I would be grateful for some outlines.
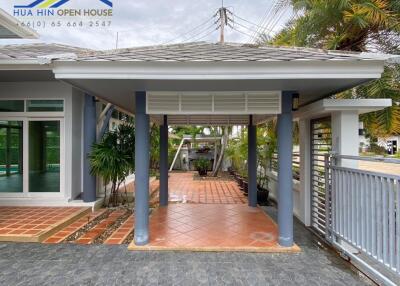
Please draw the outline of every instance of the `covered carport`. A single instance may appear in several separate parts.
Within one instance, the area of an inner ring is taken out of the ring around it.
[[[247,45],[229,44],[191,43],[187,44],[126,49],[103,52],[90,52],[77,55],[64,55],[58,59],[54,56],[46,63],[52,66],[56,78],[83,90],[88,94],[101,98],[134,115],[136,126],[136,147],[135,158],[136,164],[135,241],[136,245],[146,245],[149,241],[149,122],[159,123],[161,129],[160,186],[161,205],[166,205],[168,196],[168,176],[167,151],[168,125],[248,125],[249,135],[249,156],[248,160],[249,190],[249,207],[255,207],[257,202],[256,195],[256,126],[272,117],[278,116],[278,210],[279,244],[284,247],[293,247],[292,132],[293,110],[381,76],[385,59],[358,54],[294,48],[259,47]]]

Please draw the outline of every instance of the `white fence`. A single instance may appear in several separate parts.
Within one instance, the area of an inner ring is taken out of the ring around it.
[[[327,186],[325,199],[328,203],[326,209],[326,238],[335,245],[340,247],[340,242],[344,241],[358,250],[369,258],[400,276],[400,176],[362,170],[341,166],[337,163],[341,160],[356,160],[388,162],[400,165],[400,160],[381,159],[360,157],[327,155],[326,160],[326,181],[330,182]]]

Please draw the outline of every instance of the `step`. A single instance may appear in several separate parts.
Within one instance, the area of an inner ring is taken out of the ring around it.
[[[114,211],[106,218],[101,221],[86,233],[76,240],[75,243],[82,244],[91,244],[106,231],[108,227],[115,223],[118,219],[126,213],[126,211],[118,210],[119,211]]]
[[[60,243],[65,240],[65,239],[71,235],[76,232],[90,222],[102,215],[106,212],[106,209],[101,209],[94,212],[92,212],[80,218],[74,222],[68,225],[45,240],[43,243],[53,244]]]
[[[132,215],[117,229],[105,240],[104,244],[113,245],[115,245],[122,244],[132,231],[133,231],[134,219],[133,215]]]

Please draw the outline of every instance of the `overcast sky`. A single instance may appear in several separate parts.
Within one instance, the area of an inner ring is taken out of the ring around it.
[[[117,32],[119,32],[118,47],[124,47],[163,44],[171,41],[175,43],[185,41],[202,40],[214,42],[218,41],[218,31],[212,32],[213,24],[211,20],[200,28],[188,33],[192,29],[210,19],[221,5],[221,0],[113,0],[113,12],[112,23],[110,27],[93,28],[75,28],[69,27],[55,28],[47,26],[46,28],[35,28],[41,36],[40,42],[54,42],[96,49],[115,49]],[[225,0],[223,4],[240,17],[253,23],[260,24],[272,5],[278,1],[272,0]],[[235,27],[244,33],[227,28],[226,41],[233,42],[249,42],[251,37],[245,34],[253,34],[252,30],[256,30],[258,26],[253,26],[249,23],[234,17]],[[97,0],[71,0],[62,8],[108,8]],[[275,31],[279,30],[292,13],[288,10],[281,15],[271,15],[267,18],[271,19],[269,27]],[[14,4],[28,4],[34,0],[0,0],[0,7],[12,15]],[[16,43],[21,41],[0,40],[0,44]],[[45,18],[47,22],[58,18]],[[19,17],[22,22],[28,19]],[[39,20],[36,16],[33,20]],[[76,18],[72,20],[80,20]]]

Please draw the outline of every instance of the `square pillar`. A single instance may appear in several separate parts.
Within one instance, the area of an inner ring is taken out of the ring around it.
[[[97,127],[96,114],[96,101],[94,97],[88,94],[85,94],[84,107],[84,116],[83,147],[84,151],[83,152],[84,156],[83,161],[83,202],[92,202],[96,201],[96,177],[90,174],[90,169],[91,171],[89,156],[92,150],[92,146],[96,141],[96,131]]]
[[[159,198],[160,206],[168,206],[168,123],[166,114],[163,118],[163,123],[160,127],[160,179]]]
[[[248,205],[251,207],[257,207],[257,142],[256,127],[253,123],[253,117],[251,114],[249,118],[248,133]]]
[[[335,154],[342,155],[359,156],[359,115],[357,109],[352,111],[341,111],[332,113],[331,119],[332,139],[332,150]],[[352,160],[341,159],[335,163],[339,166],[353,168],[358,168],[358,161]]]
[[[149,124],[149,117],[146,113],[146,92],[136,92],[135,95],[136,104],[135,121],[135,207],[134,212],[135,216],[134,239],[136,245],[146,245],[149,241],[149,163],[150,159]]]
[[[300,156],[300,204],[301,202],[300,211],[300,217],[302,222],[307,226],[311,226],[311,210],[310,212],[311,204],[311,191],[310,193],[311,187],[310,183],[311,179],[311,166],[310,162],[311,154],[311,148],[310,119],[303,119],[303,118],[299,120],[299,134]]]
[[[293,146],[293,125],[292,104],[293,92],[285,91],[282,94],[282,113],[278,115],[277,129],[278,141],[278,217],[279,239],[279,244],[284,247],[289,247],[293,246],[293,176],[292,168]]]

